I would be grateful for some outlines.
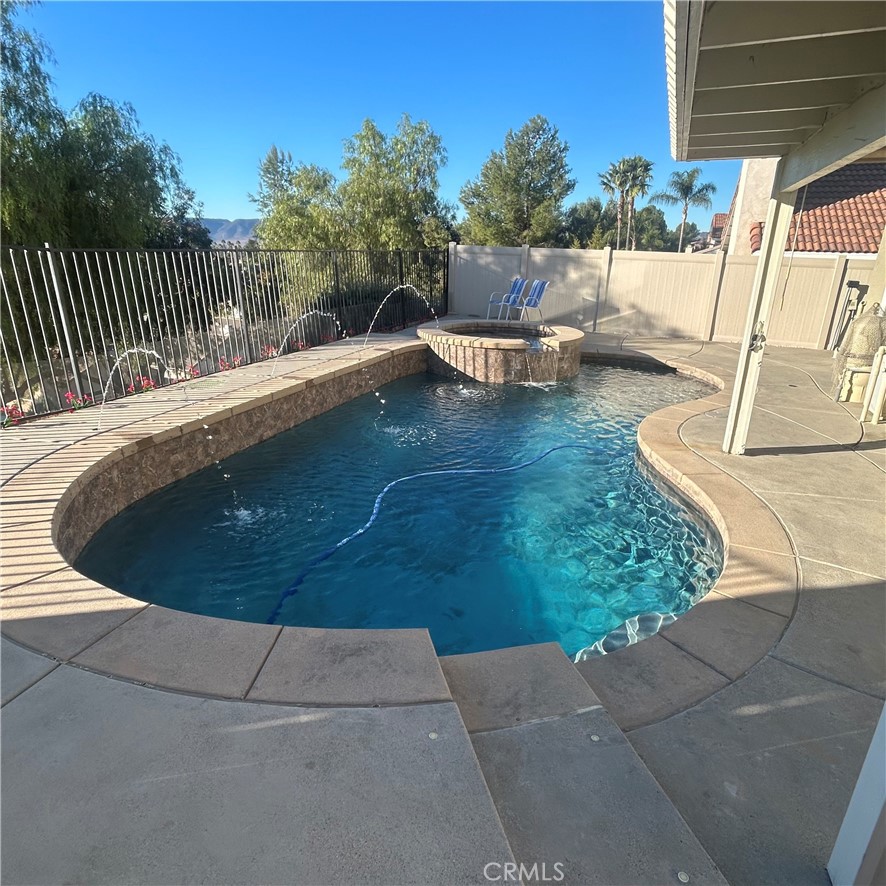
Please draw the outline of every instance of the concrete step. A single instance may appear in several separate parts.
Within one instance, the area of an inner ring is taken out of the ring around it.
[[[564,654],[557,642],[529,646],[515,647],[487,652],[440,657],[440,663],[453,700],[457,703],[469,734],[509,727],[536,720],[560,716],[600,707],[600,701]]]
[[[2,859],[4,883],[122,883],[341,884],[483,884],[486,865],[513,865],[513,857],[456,706],[451,702],[379,707],[316,707],[225,701],[152,689],[61,664],[3,706],[3,750]],[[10,689],[39,677],[34,661],[26,674],[20,661]],[[4,671],[9,660],[4,643]]]
[[[441,658],[442,669],[469,733],[486,782],[525,882],[557,882],[567,884],[623,884],[659,886],[670,883],[722,884],[726,881],[608,713],[556,643]]]

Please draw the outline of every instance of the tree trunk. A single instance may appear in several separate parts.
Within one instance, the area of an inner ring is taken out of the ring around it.
[[[617,207],[617,233],[616,250],[620,249],[620,234],[624,201],[624,196],[623,192],[620,192]]]
[[[630,243],[630,250],[636,250],[636,233],[634,223],[634,197],[631,197],[628,206],[628,216],[626,242],[626,246]]]
[[[682,248],[684,232],[688,211],[688,204],[684,204],[682,215],[682,219],[681,223],[678,249],[678,253],[682,253]]]

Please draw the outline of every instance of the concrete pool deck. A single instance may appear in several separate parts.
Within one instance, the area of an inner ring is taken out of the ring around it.
[[[567,882],[666,882],[691,867],[692,882],[720,882],[708,855],[731,883],[828,882],[824,868],[884,696],[883,425],[861,431],[849,409],[828,399],[830,354],[774,348],[768,352],[747,457],[719,453],[727,396],[666,409],[642,423],[639,444],[648,461],[687,494],[707,496],[723,517],[733,578],[662,635],[576,668],[544,646],[504,652],[437,660],[424,632],[383,632],[392,643],[361,643],[379,661],[336,679],[306,667],[304,635],[265,626],[236,626],[274,637],[243,645],[220,630],[207,646],[189,626],[198,615],[166,622],[168,610],[106,596],[93,584],[81,588],[55,547],[50,524],[59,498],[111,443],[128,457],[144,449],[146,433],[162,444],[221,411],[229,417],[348,372],[359,346],[343,343],[282,359],[276,380],[263,363],[191,383],[187,402],[179,385],[109,406],[98,438],[94,410],[39,420],[3,436],[4,632],[24,646],[3,639],[3,859],[6,882],[484,882],[483,864],[509,861],[566,863]],[[738,351],[733,345],[597,337],[585,343],[588,357],[674,361],[730,383]],[[339,647],[334,632],[317,632],[318,656],[353,661],[351,640]],[[372,340],[376,364],[387,351],[420,347],[412,333]],[[651,821],[614,814],[632,801],[654,811]],[[56,587],[58,608],[41,616],[47,582]],[[593,752],[607,748],[606,779]],[[149,689],[144,682],[193,695]]]

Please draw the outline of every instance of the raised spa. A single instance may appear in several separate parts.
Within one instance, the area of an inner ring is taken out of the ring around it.
[[[458,380],[468,379],[495,384],[561,381],[578,375],[584,332],[570,327],[518,321],[478,320],[440,322],[438,327],[425,327],[418,330],[419,336],[427,341],[432,351],[428,366],[433,373]]]

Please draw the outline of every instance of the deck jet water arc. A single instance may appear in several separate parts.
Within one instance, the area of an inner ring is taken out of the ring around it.
[[[107,395],[111,386],[114,374],[117,370],[125,358],[129,355],[138,353],[155,357],[163,366],[167,373],[170,368],[162,356],[152,350],[139,347],[133,347],[124,351],[119,357],[111,369],[105,386],[102,393],[102,397],[96,429],[97,432],[101,430],[102,417]],[[185,396],[187,398],[186,388],[184,388]]]

